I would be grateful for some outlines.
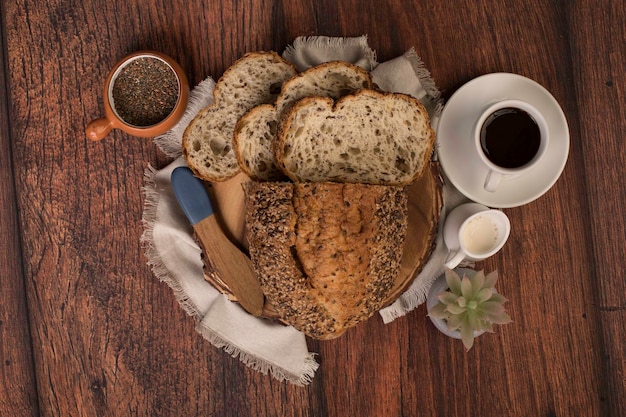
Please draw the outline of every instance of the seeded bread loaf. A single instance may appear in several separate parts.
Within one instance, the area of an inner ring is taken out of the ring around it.
[[[284,173],[297,182],[316,182],[327,181],[389,185],[407,185],[422,175],[432,153],[435,138],[426,109],[417,99],[407,95],[396,93],[385,93],[372,90],[362,90],[354,94],[343,97],[336,102],[329,98],[319,97],[307,97],[297,102],[282,119],[274,150],[276,162]]]
[[[281,116],[295,103],[304,97],[315,96],[329,97],[336,99],[364,88],[369,89],[373,87],[371,75],[361,67],[345,62],[334,61],[317,65],[297,74],[284,83],[275,105],[263,105],[253,108],[240,119],[235,129],[234,140],[235,153],[241,169],[252,178],[258,180],[276,180],[284,178],[284,174],[279,170],[275,164],[273,144]]]
[[[246,186],[246,230],[250,254],[266,297],[284,321],[313,338],[330,339],[340,336],[349,328],[368,318],[382,307],[398,275],[407,225],[407,194],[404,187],[330,183],[249,182]]]
[[[213,92],[215,102],[199,112],[186,129],[183,135],[182,151],[187,164],[198,177],[208,181],[223,181],[236,175],[240,170],[233,148],[233,132],[238,119],[252,108],[261,104],[273,102],[280,91],[281,84],[296,73],[295,67],[274,52],[253,52],[245,55],[228,68],[218,81]]]

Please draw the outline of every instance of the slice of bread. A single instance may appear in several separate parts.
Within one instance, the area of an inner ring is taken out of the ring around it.
[[[279,118],[293,106],[296,102],[305,97],[314,96],[328,97],[336,99],[355,92],[361,89],[371,89],[373,85],[371,74],[359,66],[343,61],[333,61],[317,65],[295,75],[284,84],[279,95],[276,100],[276,110]]]
[[[338,337],[351,327],[369,318],[384,305],[399,272],[408,223],[407,218],[407,193],[405,187],[328,183],[250,182],[245,185],[246,197],[246,231],[249,244],[249,252],[266,298],[279,314],[281,320],[316,339],[330,339]]]
[[[274,52],[253,52],[245,55],[228,68],[218,81],[214,90],[214,103],[199,112],[187,127],[183,135],[182,150],[187,164],[197,176],[207,181],[224,181],[236,175],[240,170],[233,148],[233,132],[238,119],[252,108],[264,103],[270,103],[274,101],[279,92],[283,82],[295,75],[296,71],[295,67]]]
[[[346,96],[335,102],[331,98],[307,97],[297,102],[282,119],[274,150],[276,161],[283,172],[296,182],[322,182],[326,181],[391,185],[407,185],[422,175],[432,153],[435,138],[426,109],[417,99],[407,95],[396,93],[385,93],[372,90],[362,90],[354,94]]]
[[[234,140],[235,153],[241,169],[253,179],[270,181],[282,179],[284,175],[275,164],[273,145],[276,135],[277,127],[282,116],[299,100],[305,97],[314,96],[330,97],[336,99],[364,88],[370,90],[373,86],[371,75],[361,67],[345,62],[334,61],[321,64],[310,68],[296,75],[284,83],[274,106],[264,105],[253,108],[240,119],[235,129]]]
[[[276,165],[273,150],[273,144],[277,132],[279,121],[274,105],[265,104],[253,108],[237,122],[234,132],[233,147],[240,169],[253,180],[262,181],[276,181],[286,178]]]

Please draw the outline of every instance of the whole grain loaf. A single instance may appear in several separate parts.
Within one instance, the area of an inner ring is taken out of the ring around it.
[[[313,338],[330,339],[340,336],[349,328],[367,319],[382,307],[398,275],[407,227],[407,194],[404,187],[329,183],[250,182],[246,186],[246,230],[250,254],[265,295],[284,321]]]

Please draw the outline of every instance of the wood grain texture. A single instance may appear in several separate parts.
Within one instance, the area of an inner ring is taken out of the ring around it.
[[[571,27],[576,29],[572,50],[573,76],[576,81],[576,100],[581,121],[573,127],[580,129],[580,154],[584,155],[581,170],[584,180],[584,193],[587,210],[582,217],[589,226],[589,234],[585,237],[591,245],[593,251],[587,256],[593,268],[589,277],[596,284],[593,296],[593,311],[602,334],[603,360],[602,373],[603,401],[610,405],[608,411],[625,413],[626,407],[626,345],[624,341],[626,333],[626,281],[622,272],[626,267],[625,249],[626,225],[626,143],[623,139],[626,126],[626,109],[623,104],[626,100],[626,52],[620,40],[626,39],[626,7],[609,1],[604,8],[594,9],[581,8],[571,16]]]
[[[626,412],[626,285],[623,278],[626,228],[625,150],[626,10],[620,1],[600,0],[592,6],[574,2],[533,0],[493,2],[340,0],[138,1],[9,0],[1,4],[4,67],[0,100],[0,212],[2,216],[0,247],[0,414],[55,416],[228,416],[251,415],[274,416],[503,416],[623,416]],[[385,326],[377,316],[332,341],[308,341],[321,365],[309,387],[299,388],[253,371],[194,332],[195,322],[180,309],[170,289],[153,277],[140,244],[143,174],[148,164],[160,168],[169,162],[150,141],[116,132],[97,144],[84,137],[84,125],[102,113],[102,84],[110,67],[121,57],[137,49],[157,49],[175,58],[187,71],[192,86],[211,75],[215,80],[241,54],[255,50],[283,50],[297,35],[367,36],[382,62],[415,47],[446,99],[466,81],[488,72],[507,71],[530,77],[545,86],[562,105],[570,126],[571,148],[567,166],[557,184],[541,198],[524,206],[505,210],[513,223],[509,242],[499,254],[477,266],[501,271],[498,290],[508,298],[513,323],[479,338],[470,353],[461,344],[442,335],[429,323],[424,306]]]
[[[15,195],[12,155],[12,146],[10,134],[9,97],[7,93],[4,54],[0,54],[0,415],[39,416],[29,323],[20,244],[20,236]],[[4,39],[0,39],[0,49],[4,50]],[[4,20],[0,18],[0,25],[4,28]]]

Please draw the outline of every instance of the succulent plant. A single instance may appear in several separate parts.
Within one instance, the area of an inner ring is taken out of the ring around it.
[[[443,319],[447,324],[449,330],[458,330],[461,334],[461,339],[465,347],[469,351],[473,345],[474,339],[474,331],[482,331],[493,332],[493,324],[506,324],[512,321],[503,304],[508,301],[505,297],[497,293],[494,288],[498,276],[496,270],[485,275],[483,271],[478,271],[469,277],[464,273],[462,278],[453,270],[446,268],[445,274],[448,290],[438,295],[439,302],[430,310],[429,315],[435,318]]]

